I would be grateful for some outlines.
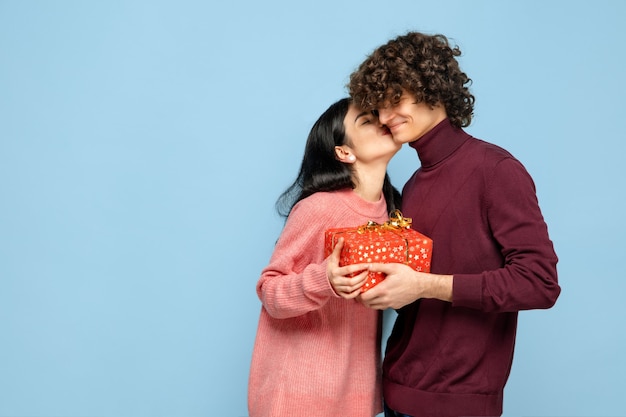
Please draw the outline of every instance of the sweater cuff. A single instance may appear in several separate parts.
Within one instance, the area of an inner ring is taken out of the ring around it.
[[[482,284],[483,280],[482,275],[476,274],[455,274],[453,278],[452,305],[455,307],[466,307],[476,309],[481,309],[482,305]]]
[[[327,275],[327,259],[325,259],[323,263],[322,263],[324,267],[324,280],[328,289],[334,298],[341,298],[335,291],[330,282]]]
[[[327,260],[325,259],[319,266],[317,270],[311,277],[310,285],[306,290],[312,293],[318,294],[322,296],[331,296],[339,299],[339,295],[337,295],[329,281],[327,274]]]

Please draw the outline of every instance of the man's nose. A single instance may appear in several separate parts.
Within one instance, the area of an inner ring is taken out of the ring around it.
[[[386,109],[382,108],[384,109],[379,109],[377,110],[379,122],[383,125],[385,125],[390,121],[392,117],[392,113],[390,109]]]

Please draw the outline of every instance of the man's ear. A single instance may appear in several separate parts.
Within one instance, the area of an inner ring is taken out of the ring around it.
[[[336,146],[335,148],[335,152],[337,159],[341,162],[350,164],[355,162],[356,158],[349,147],[345,146]]]

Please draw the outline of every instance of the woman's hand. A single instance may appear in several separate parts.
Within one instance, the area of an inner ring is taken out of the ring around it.
[[[340,267],[339,264],[340,255],[344,242],[343,238],[340,238],[337,243],[333,251],[327,260],[327,275],[330,283],[337,295],[345,299],[352,299],[358,296],[361,292],[361,288],[365,283],[369,274],[368,264],[356,264]],[[348,275],[356,274],[353,276]]]

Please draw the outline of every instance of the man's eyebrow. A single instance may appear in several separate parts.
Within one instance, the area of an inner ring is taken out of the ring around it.
[[[362,111],[364,112],[359,113],[356,117],[354,121],[355,122],[361,117],[371,114],[371,112],[366,111]]]

